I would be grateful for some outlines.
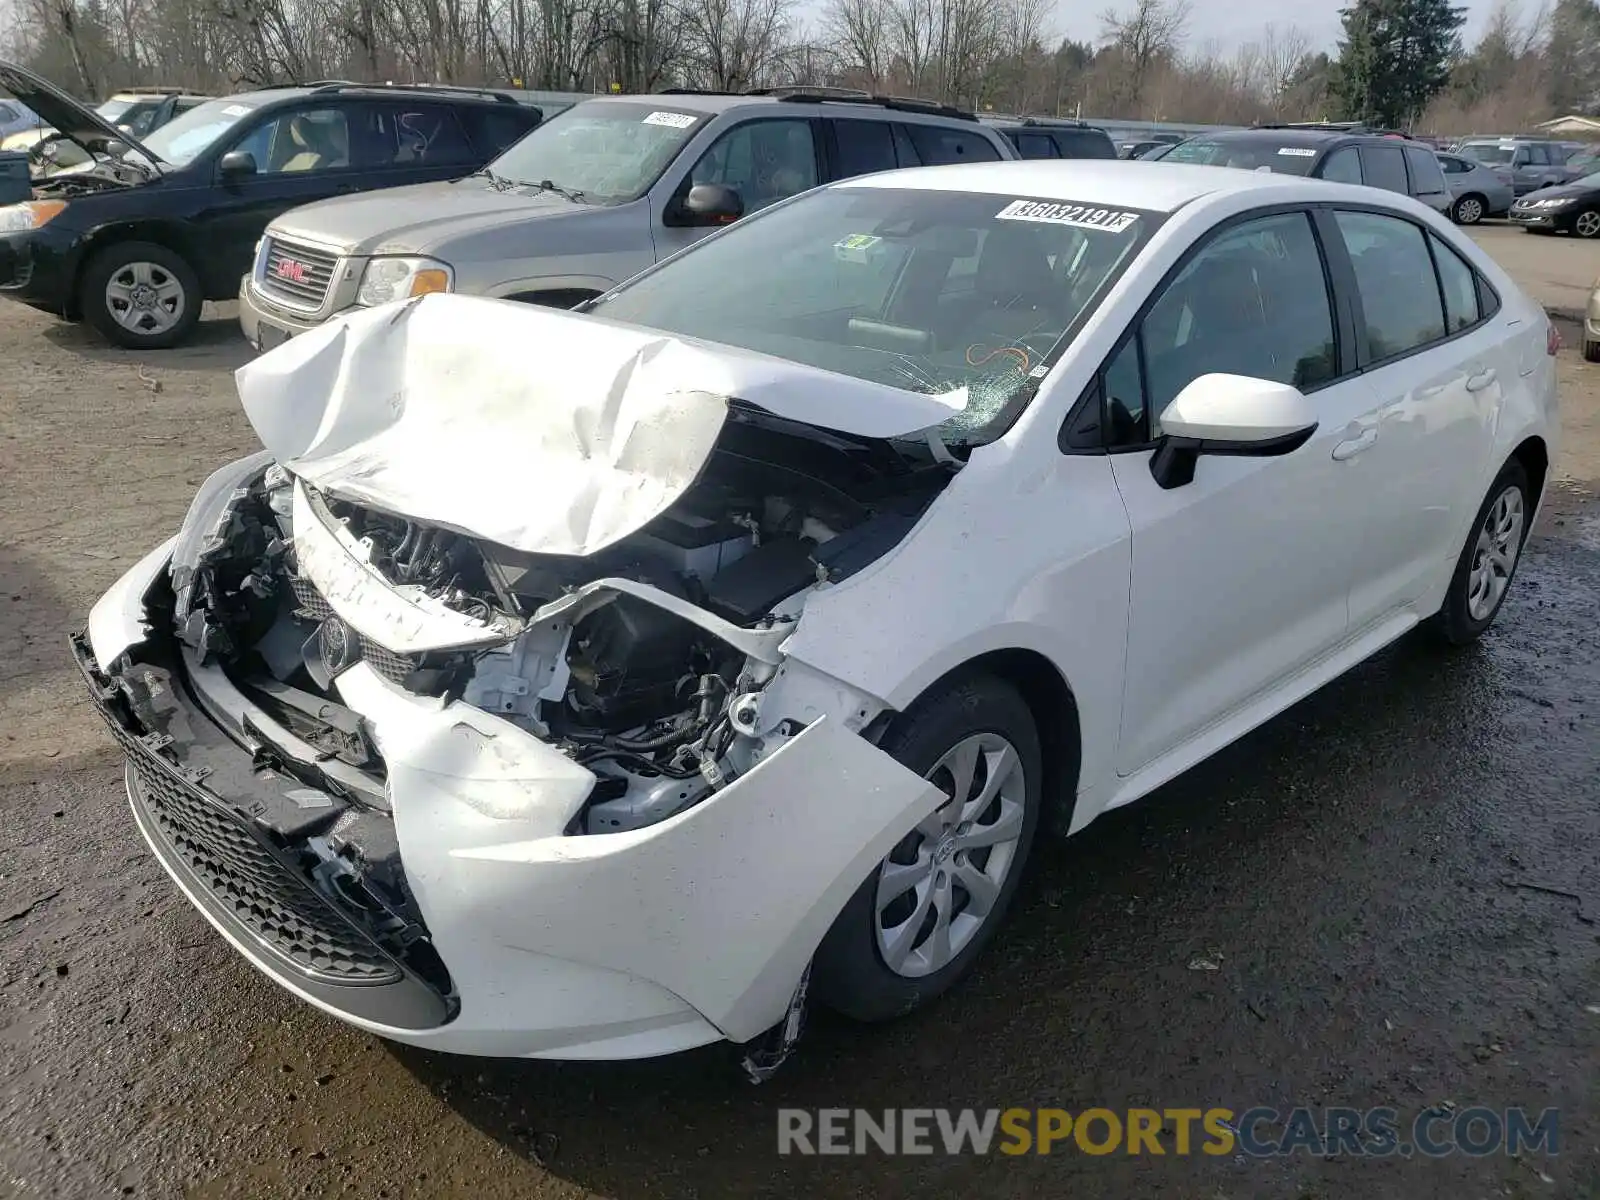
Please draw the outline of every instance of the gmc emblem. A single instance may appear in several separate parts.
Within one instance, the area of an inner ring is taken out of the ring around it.
[[[307,268],[304,264],[292,259],[280,258],[273,267],[273,272],[278,278],[297,283],[307,283]]]

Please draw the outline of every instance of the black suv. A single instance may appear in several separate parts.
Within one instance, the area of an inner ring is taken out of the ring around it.
[[[1407,194],[1445,215],[1452,204],[1442,169],[1432,148],[1399,135],[1353,132],[1341,127],[1282,126],[1246,129],[1198,135],[1181,143],[1162,156],[1164,162],[1224,166],[1304,176],[1375,187]]]
[[[1115,145],[1105,130],[1079,121],[1054,118],[1024,117],[986,117],[982,118],[983,122],[993,127],[1010,141],[1023,159],[1114,159],[1118,156]]]
[[[198,321],[203,301],[233,299],[267,223],[291,208],[339,194],[456,178],[473,172],[541,122],[541,112],[499,92],[429,86],[396,87],[329,81],[246,93],[202,103],[139,141],[32,73],[0,62],[0,85],[89,152],[93,162],[33,180],[32,200],[0,209],[0,295],[91,325],[115,343],[142,349],[180,343]]]

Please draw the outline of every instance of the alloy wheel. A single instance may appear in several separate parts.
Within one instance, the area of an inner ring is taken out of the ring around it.
[[[1469,197],[1461,200],[1457,203],[1456,220],[1462,224],[1476,224],[1482,217],[1483,213],[1482,204],[1475,198]]]
[[[939,758],[926,777],[947,794],[947,801],[918,824],[892,851],[879,870],[875,904],[875,930],[879,954],[889,970],[908,979],[930,975],[948,965],[971,942],[989,918],[1015,861],[1025,821],[1027,780],[1016,747],[996,733],[977,733],[962,739]]]
[[[1505,488],[1490,506],[1478,533],[1468,578],[1467,605],[1469,615],[1474,622],[1486,621],[1495,612],[1507,589],[1521,549],[1525,519],[1525,506],[1521,489],[1514,485]]]
[[[179,279],[159,263],[136,261],[125,264],[112,273],[105,286],[105,308],[119,325],[135,333],[150,336],[166,333],[179,323],[185,311],[186,293]]]
[[[1578,214],[1574,222],[1574,230],[1581,238],[1593,238],[1600,234],[1600,210],[1589,210]]]

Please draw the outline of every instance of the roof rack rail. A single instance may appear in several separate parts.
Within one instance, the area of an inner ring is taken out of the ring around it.
[[[517,100],[507,92],[485,87],[431,83],[376,83],[341,80],[320,80],[292,86],[303,86],[318,92],[361,91],[405,91],[442,92],[491,98],[499,103],[518,104]]]
[[[165,96],[172,95],[197,95],[202,93],[188,87],[168,86],[156,84],[146,84],[112,88],[110,94],[159,95]]]
[[[743,93],[712,89],[702,89],[679,87],[662,88],[651,94],[660,95],[727,96],[735,96],[745,94]]]
[[[1045,117],[1025,116],[1020,118],[1020,123],[1025,126],[1038,126],[1042,127],[1059,126],[1065,126],[1083,128],[1092,128],[1089,124],[1081,119],[1071,118]]]
[[[976,113],[926,99],[875,94],[848,89],[796,86],[755,89],[747,94],[768,96],[784,102],[847,103],[877,106],[891,110],[940,116],[977,122],[978,117]]]

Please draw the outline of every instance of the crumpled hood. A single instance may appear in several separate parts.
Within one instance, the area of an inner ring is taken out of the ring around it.
[[[365,311],[319,326],[239,369],[235,376],[243,407],[263,444],[288,470],[333,495],[533,553],[588,556],[646,524],[685,493],[709,457],[733,399],[824,428],[871,437],[907,436],[938,425],[966,405],[965,390],[935,397],[915,394],[779,359],[558,310],[463,295],[434,295]]]
[[[340,248],[345,254],[422,253],[480,231],[540,217],[595,211],[554,193],[542,193],[529,189],[497,190],[481,179],[470,178],[455,182],[435,182],[339,196],[297,208],[272,223],[271,232]]]

